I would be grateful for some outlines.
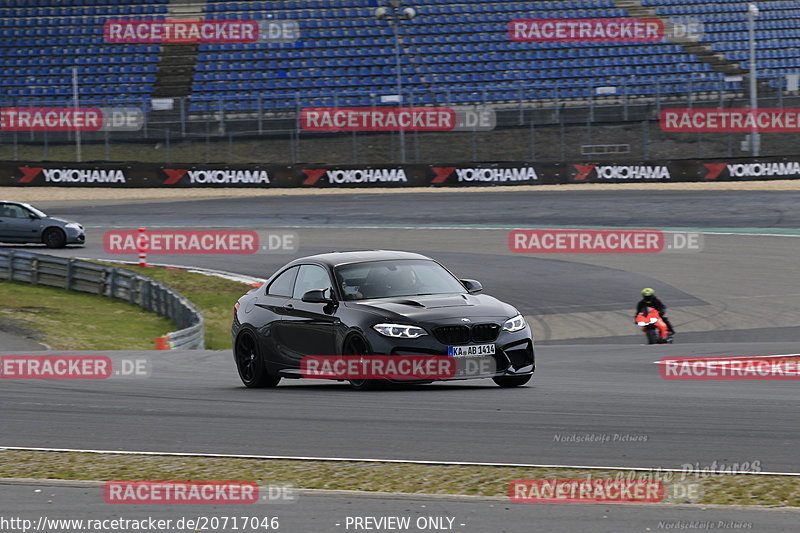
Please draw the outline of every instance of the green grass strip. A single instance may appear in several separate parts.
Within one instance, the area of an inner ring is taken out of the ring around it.
[[[156,280],[168,286],[192,302],[202,312],[205,322],[205,334],[206,348],[218,350],[231,348],[231,326],[233,315],[233,307],[238,298],[252,288],[251,286],[222,278],[189,272],[178,269],[158,267],[141,268],[137,266],[125,266],[124,268]],[[120,267],[117,263],[109,266]]]
[[[0,477],[106,481],[111,480],[253,480],[261,485],[288,484],[298,488],[317,489],[373,491],[413,494],[461,495],[505,497],[511,480],[554,478],[584,479],[590,476],[595,479],[613,479],[633,473],[608,470],[586,470],[559,468],[541,468],[360,462],[331,462],[310,460],[252,459],[103,454],[79,452],[25,451],[3,450],[0,454]],[[687,503],[800,507],[800,477],[753,475],[717,475],[699,479],[689,474],[683,483],[699,483],[700,497],[696,499],[674,496],[684,491],[673,490],[681,474],[675,474],[671,481],[665,482],[667,503]]]
[[[155,349],[155,338],[175,329],[171,321],[125,301],[51,287],[37,286],[16,282],[0,281],[0,327],[11,332],[17,332],[47,344],[55,350],[148,350]]]

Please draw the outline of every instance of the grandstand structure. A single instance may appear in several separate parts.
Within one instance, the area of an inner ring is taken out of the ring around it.
[[[321,0],[172,2],[168,0],[5,0],[0,7],[3,99],[68,103],[72,97],[69,73],[77,65],[81,82],[81,97],[88,103],[128,103],[145,101],[155,93],[160,59],[168,69],[171,57],[184,56],[191,68],[191,83],[172,95],[188,97],[190,110],[243,110],[295,108],[297,97],[309,105],[375,105],[375,97],[394,92],[393,36],[386,24],[374,20],[375,0]],[[426,0],[411,3],[420,15],[401,25],[401,72],[408,92],[418,104],[505,102],[586,98],[598,87],[616,87],[630,97],[743,89],[741,81],[725,81],[725,77],[747,69],[746,1],[657,0],[627,1],[597,0],[537,1],[502,1]],[[511,42],[507,32],[507,21],[517,18],[590,18],[658,15],[668,21],[688,17],[703,24],[698,47],[685,47],[670,41],[643,44]],[[296,42],[210,43],[175,51],[176,45],[104,43],[103,24],[107,19],[189,17],[212,19],[297,20],[302,36]],[[800,34],[800,5],[790,1],[759,2],[761,13],[757,21],[759,75],[774,83],[780,74],[800,70],[800,54],[794,41]],[[712,50],[716,63],[704,62],[703,48]]]
[[[291,128],[291,119],[302,107],[382,105],[382,97],[396,94],[395,41],[390,24],[375,19],[375,8],[387,0],[4,0],[0,5],[0,106],[65,106],[74,104],[72,73],[76,68],[81,105],[142,107],[151,126],[181,120],[183,133],[192,132],[191,121],[220,117],[282,117],[280,129]],[[748,45],[746,34],[748,2],[725,0],[546,0],[542,1],[468,0],[403,0],[417,11],[415,19],[399,23],[400,70],[405,105],[490,105],[507,114],[498,116],[498,126],[527,124],[545,117],[530,110],[642,102],[742,105],[747,94]],[[286,42],[171,44],[107,43],[102,26],[111,19],[292,20],[300,27],[299,39]],[[786,79],[800,71],[800,5],[791,0],[758,1],[760,12],[756,22],[759,93],[768,99],[791,95]],[[512,19],[603,18],[610,17],[660,18],[670,35],[658,43],[513,42],[509,37],[508,24]],[[152,110],[153,99],[175,99],[171,112]],[[697,35],[683,35],[674,30],[688,22],[703,30]],[[648,114],[631,115],[631,120],[654,119],[651,106]]]
[[[103,22],[112,17],[164,17],[167,13],[167,0],[142,2],[74,1],[4,0],[0,5],[0,98],[3,105],[68,105],[72,103],[72,68],[77,67],[80,79],[80,97],[83,104],[139,104],[148,100],[152,94],[160,53],[159,45],[135,44],[107,44],[103,38]]]

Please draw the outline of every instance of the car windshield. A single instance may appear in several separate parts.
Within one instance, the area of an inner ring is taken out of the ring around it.
[[[359,300],[379,298],[402,297],[436,294],[466,293],[462,284],[442,266],[431,260],[386,260],[342,265],[335,268],[336,279],[346,300]]]
[[[45,213],[29,204],[22,204],[23,206],[41,218],[48,217]]]

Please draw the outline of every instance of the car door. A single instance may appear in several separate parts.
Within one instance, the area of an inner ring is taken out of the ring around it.
[[[25,208],[16,204],[8,203],[0,203],[0,238],[16,241],[23,241],[27,242],[31,241],[40,242],[40,234],[41,222],[38,217],[31,218],[32,214]]]
[[[303,302],[302,297],[307,291],[318,289],[327,289],[332,293],[332,283],[327,270],[320,265],[300,265],[291,300],[286,302],[281,329],[281,338],[285,343],[285,357],[298,367],[302,358],[308,355],[336,355],[335,346],[336,330],[340,321],[336,314],[337,306],[332,304]]]
[[[285,349],[281,326],[284,316],[286,303],[291,300],[292,292],[299,267],[295,266],[287,269],[280,273],[268,284],[263,293],[259,295],[251,312],[255,315],[248,320],[258,329],[258,338],[271,370],[279,370],[291,365],[284,357]]]

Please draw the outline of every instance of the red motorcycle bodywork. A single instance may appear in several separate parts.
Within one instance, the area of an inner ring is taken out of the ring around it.
[[[643,312],[638,314],[635,319],[636,323],[641,327],[643,332],[651,324],[659,330],[659,338],[664,341],[668,335],[668,328],[661,317],[659,312],[653,307],[646,307]]]

